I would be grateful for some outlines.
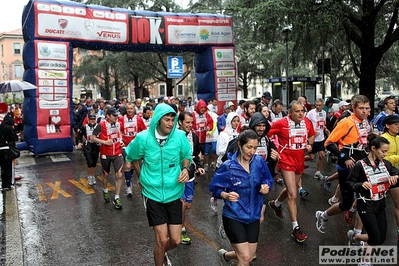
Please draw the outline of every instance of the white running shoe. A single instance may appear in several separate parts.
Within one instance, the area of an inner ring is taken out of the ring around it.
[[[321,172],[316,172],[314,176],[315,179],[320,179],[318,180],[323,179],[323,174],[322,176]]]
[[[87,179],[88,183],[90,186],[93,185],[92,176],[88,176]]]
[[[166,252],[165,251],[165,256],[163,265],[166,266],[172,266],[171,262]]]
[[[226,260],[224,256],[227,251],[224,249],[220,249],[218,252],[219,258],[220,256],[222,266],[229,266],[229,262]]]
[[[321,217],[323,212],[322,211],[318,211],[315,213],[316,221],[316,226],[317,230],[321,233],[325,233],[325,222],[328,220],[325,220]]]
[[[95,176],[91,176],[92,178],[92,184],[95,185],[96,183],[96,177]]]
[[[130,197],[132,196],[132,188],[131,187],[127,187],[126,192],[127,192],[127,196]]]
[[[216,213],[218,212],[217,204],[217,200],[215,201],[214,197],[211,197],[210,200],[211,209]]]
[[[219,228],[219,232],[220,236],[224,239],[228,238],[227,237],[226,233],[224,229],[223,222],[222,222]]]

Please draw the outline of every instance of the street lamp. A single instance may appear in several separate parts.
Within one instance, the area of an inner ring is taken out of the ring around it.
[[[330,49],[334,46],[331,43],[327,42],[326,44],[320,47],[320,49],[322,53],[322,61],[321,65],[322,79],[322,98],[325,99],[325,60],[326,62],[325,55],[325,51],[330,51]],[[331,65],[330,68],[331,70]]]
[[[288,92],[289,90],[288,73],[289,66],[288,55],[288,37],[289,35],[292,31],[292,26],[287,26],[282,30],[282,34],[283,34],[286,46],[286,96],[290,94]],[[288,106],[288,102],[287,100],[287,104]]]

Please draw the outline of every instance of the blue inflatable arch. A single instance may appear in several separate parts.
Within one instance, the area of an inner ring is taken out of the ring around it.
[[[234,56],[232,17],[208,14],[177,13],[138,11],[84,4],[66,1],[30,0],[24,9],[22,18],[23,24],[23,34],[25,43],[23,53],[24,69],[24,80],[36,85],[37,89],[24,92],[24,137],[29,149],[36,155],[51,152],[69,152],[73,151],[72,104],[72,64],[73,48],[78,47],[91,50],[133,51],[131,52],[154,51],[160,52],[165,51],[174,52],[191,51],[195,53],[195,60],[198,98],[206,100],[215,97],[222,104],[226,101],[236,101],[236,68]]]

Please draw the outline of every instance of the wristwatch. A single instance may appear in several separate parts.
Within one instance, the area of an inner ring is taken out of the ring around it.
[[[190,172],[189,167],[186,166],[181,169],[183,171],[185,169],[188,171],[186,172]]]

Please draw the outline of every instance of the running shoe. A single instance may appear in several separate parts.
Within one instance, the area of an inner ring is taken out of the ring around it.
[[[222,222],[219,228],[219,232],[220,236],[224,239],[228,238],[227,237],[226,233],[224,229],[223,223]]]
[[[94,176],[90,176],[92,177],[92,182],[94,186],[96,183],[96,177]]]
[[[335,197],[332,197],[328,199],[329,206],[330,204],[331,206],[338,202],[339,201],[334,201],[333,198]]]
[[[127,193],[127,197],[132,197],[132,188],[131,187],[127,187],[126,191]]]
[[[325,192],[330,193],[331,191],[331,186],[332,182],[328,180],[327,181],[328,176],[323,176],[322,180],[323,182],[323,184],[322,185]]]
[[[92,178],[92,176],[88,176],[87,179],[88,183],[90,186],[93,185]]]
[[[298,226],[294,228],[291,235],[296,241],[300,243],[304,242],[308,238],[306,234],[301,231],[299,226]]]
[[[114,200],[113,203],[116,209],[121,209],[122,207],[122,206],[120,198],[118,198]]]
[[[308,194],[309,196],[309,191],[308,193],[305,189],[302,188],[299,192],[299,194],[301,198],[302,199],[304,199]]]
[[[225,253],[226,253],[228,252],[224,249],[220,249],[218,252],[219,258],[220,256],[222,266],[229,266],[229,260],[228,262],[225,258]]]
[[[166,252],[165,253],[164,261],[163,265],[166,266],[172,266],[171,262]]]
[[[349,210],[347,210],[344,214],[344,218],[347,223],[350,224],[352,223],[353,219],[354,212],[353,212]]]
[[[188,237],[186,230],[182,230],[181,235],[181,242],[183,245],[187,245],[191,244],[191,240],[190,237]]]
[[[347,235],[349,241],[348,242],[348,246],[352,246],[356,245],[356,243],[354,239],[355,234],[353,230],[348,230]]]
[[[314,176],[315,179],[320,179],[318,180],[323,179],[323,175],[319,172],[316,172]]]
[[[281,205],[278,207],[275,206],[275,200],[271,200],[273,201],[269,201],[268,204],[273,210],[276,217],[281,218],[283,218],[283,215]]]
[[[278,175],[280,174],[276,174],[275,177],[275,181],[277,184],[281,184],[283,181],[283,179]]]
[[[103,190],[103,197],[106,202],[110,202],[110,199],[109,192],[104,192]]]
[[[318,211],[315,213],[316,221],[316,226],[317,230],[321,233],[325,233],[325,222],[328,220],[326,220],[321,217],[323,212],[322,211]]]
[[[217,203],[217,199],[216,199],[213,197],[211,197],[210,200],[210,204],[212,211],[214,211],[216,213],[218,212]]]

